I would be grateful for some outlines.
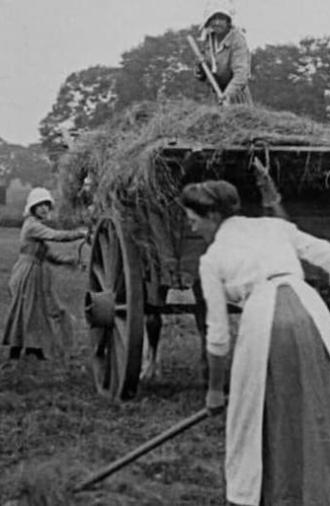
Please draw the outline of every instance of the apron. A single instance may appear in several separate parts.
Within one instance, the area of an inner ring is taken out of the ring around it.
[[[263,419],[268,360],[275,307],[277,289],[279,285],[284,284],[289,285],[296,294],[306,311],[311,317],[318,331],[327,351],[330,356],[330,315],[326,306],[316,291],[296,276],[285,275],[277,276],[256,285],[245,304],[235,348],[231,374],[231,386],[227,417],[226,434],[226,465],[227,497],[229,501],[239,505],[258,506],[261,498],[262,476],[262,447]]]

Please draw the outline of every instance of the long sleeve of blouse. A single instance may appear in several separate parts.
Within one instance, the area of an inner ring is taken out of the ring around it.
[[[315,237],[307,233],[300,231],[298,228],[294,227],[293,242],[297,252],[299,258],[305,260],[314,265],[323,269],[330,275],[330,242],[326,240]]]
[[[225,94],[228,98],[236,96],[247,84],[250,76],[250,53],[247,44],[243,35],[239,33],[235,33],[235,38],[234,36],[232,41],[231,56],[231,62],[232,78],[229,83],[225,90]]]
[[[83,237],[81,231],[77,230],[65,231],[67,230],[56,230],[52,228],[45,225],[36,219],[30,218],[26,226],[23,227],[24,235],[27,239],[31,239],[43,241],[64,242],[68,242],[76,240]]]

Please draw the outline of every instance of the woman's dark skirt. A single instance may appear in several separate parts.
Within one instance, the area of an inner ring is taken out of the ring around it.
[[[278,289],[271,339],[266,388],[263,431],[263,477],[261,506],[330,506],[330,359],[315,324],[302,305],[298,297],[289,285],[281,285]]]

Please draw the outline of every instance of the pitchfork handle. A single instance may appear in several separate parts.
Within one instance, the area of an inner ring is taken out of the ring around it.
[[[205,408],[183,420],[167,430],[137,448],[121,458],[92,475],[74,489],[74,493],[81,491],[113,474],[119,470],[163,443],[186,430],[196,424],[209,417],[209,411]]]
[[[208,66],[206,61],[197,44],[194,38],[188,34],[187,39],[195,55],[202,67],[205,73],[208,80],[213,88],[220,103],[224,100],[224,96],[214,76]]]

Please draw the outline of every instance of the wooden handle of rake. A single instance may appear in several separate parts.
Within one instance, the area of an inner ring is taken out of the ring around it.
[[[204,408],[193,415],[183,420],[167,430],[137,448],[116,461],[93,474],[74,489],[74,492],[79,492],[96,483],[101,481],[119,470],[162,444],[168,440],[183,432],[189,428],[209,417],[208,409]]]
[[[214,90],[219,101],[221,103],[223,99],[223,94],[220,89],[218,84],[208,65],[195,40],[191,35],[188,35],[187,38],[188,42],[190,45],[197,59],[201,65],[206,75],[206,76]]]

